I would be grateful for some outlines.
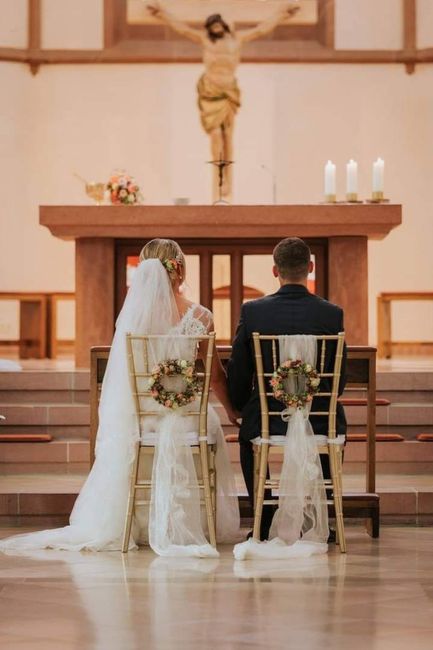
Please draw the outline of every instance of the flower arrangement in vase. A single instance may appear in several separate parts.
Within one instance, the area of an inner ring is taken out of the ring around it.
[[[142,200],[142,196],[140,190],[133,177],[123,172],[114,172],[110,177],[106,187],[109,193],[111,203],[115,205],[134,205],[140,203]]]

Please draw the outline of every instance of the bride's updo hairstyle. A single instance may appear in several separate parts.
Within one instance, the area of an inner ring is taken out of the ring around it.
[[[185,279],[186,267],[185,257],[179,245],[176,241],[169,239],[162,239],[158,238],[150,241],[145,245],[141,251],[139,256],[140,262],[149,259],[159,259],[167,271],[172,282],[178,280],[182,283]]]

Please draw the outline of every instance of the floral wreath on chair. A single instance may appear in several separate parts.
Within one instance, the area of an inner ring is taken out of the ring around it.
[[[190,361],[178,359],[169,359],[154,366],[151,372],[151,376],[149,380],[149,388],[153,399],[167,408],[176,409],[185,406],[194,401],[201,387],[201,383],[195,369],[195,364]],[[165,389],[162,382],[164,377],[172,377],[174,376],[181,376],[184,380],[186,385],[184,391],[174,391]]]
[[[320,378],[317,371],[313,366],[298,359],[296,360],[288,359],[279,366],[273,373],[270,383],[274,398],[282,402],[288,407],[294,407],[300,409],[304,408],[308,403],[312,401],[314,396],[319,391]],[[306,378],[306,383],[305,390],[300,393],[289,393],[285,390],[284,381],[291,376],[302,376]]]

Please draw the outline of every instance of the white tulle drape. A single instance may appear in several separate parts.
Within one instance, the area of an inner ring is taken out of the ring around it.
[[[199,411],[200,399],[174,412],[156,404],[153,399],[143,398],[141,406],[143,410],[162,411],[159,417],[142,417],[141,429],[144,445],[148,439],[156,445],[152,473],[152,489],[148,530],[150,547],[161,556],[218,557],[218,551],[208,543],[205,535],[206,521],[200,502],[200,490],[197,478],[197,471],[190,442],[198,442],[198,417],[187,414],[192,411]],[[217,541],[235,541],[239,532],[239,510],[234,479],[221,426],[214,410],[210,406],[208,414],[208,429],[207,442],[217,444],[216,461],[217,489]],[[149,347],[151,365],[173,358],[194,361],[197,353],[197,339],[172,335],[150,340]],[[176,385],[178,378],[166,378],[167,388],[182,389]],[[192,329],[198,328],[196,323]]]
[[[279,489],[279,506],[274,516],[270,530],[269,542],[258,542],[251,539],[236,546],[234,552],[236,559],[305,557],[326,552],[329,532],[326,496],[326,492],[323,481],[323,474],[314,434],[309,419],[311,403],[303,409],[286,409],[281,416],[288,422],[287,431],[284,442],[284,456]],[[316,337],[307,335],[279,336],[280,363],[288,359],[300,359],[315,368],[316,363],[317,343]],[[305,378],[295,376],[287,378],[286,387],[287,392],[302,392],[305,386]]]
[[[67,527],[14,536],[0,542],[0,550],[51,548],[70,550],[120,550],[121,544],[129,484],[129,479],[135,445],[140,435],[127,367],[126,333],[162,335],[172,333],[175,337],[182,332],[182,320],[179,316],[168,275],[160,261],[152,259],[141,262],[137,268],[123,307],[116,324],[116,330],[104,378],[99,409],[99,424],[96,446],[96,460],[75,504]],[[175,444],[165,434],[161,438],[162,450],[167,445]],[[225,442],[218,421],[214,423],[219,440]],[[156,460],[156,475],[165,479],[163,469]],[[235,534],[235,517],[229,517],[230,533]],[[166,434],[173,426],[160,425]],[[158,495],[154,494],[152,503],[157,503]],[[131,537],[131,548],[135,545],[134,536]],[[155,459],[161,459],[159,448]],[[222,456],[227,453],[223,445]],[[230,466],[225,470],[230,474]],[[189,523],[185,518],[185,528]],[[175,462],[182,460],[177,456]],[[189,318],[194,321],[191,312]],[[179,421],[188,419],[179,417]],[[180,453],[187,451],[182,448]],[[232,498],[229,511],[233,504]]]

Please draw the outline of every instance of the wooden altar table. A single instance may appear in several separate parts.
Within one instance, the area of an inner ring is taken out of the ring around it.
[[[316,257],[316,293],[340,305],[345,311],[346,338],[350,345],[366,345],[368,340],[368,239],[383,239],[390,231],[401,223],[401,206],[389,204],[319,204],[310,205],[154,206],[40,206],[40,223],[48,228],[55,237],[76,240],[76,338],[75,357],[77,366],[89,367],[89,350],[94,345],[111,343],[115,319],[126,292],[126,260],[128,255],[137,255],[144,242],[156,237],[168,237],[178,240],[186,254],[197,254],[200,258],[200,301],[212,309],[212,255],[230,254],[231,283],[230,288],[232,335],[236,325],[243,298],[243,257],[250,254],[269,254],[280,239],[296,235],[306,239]]]

